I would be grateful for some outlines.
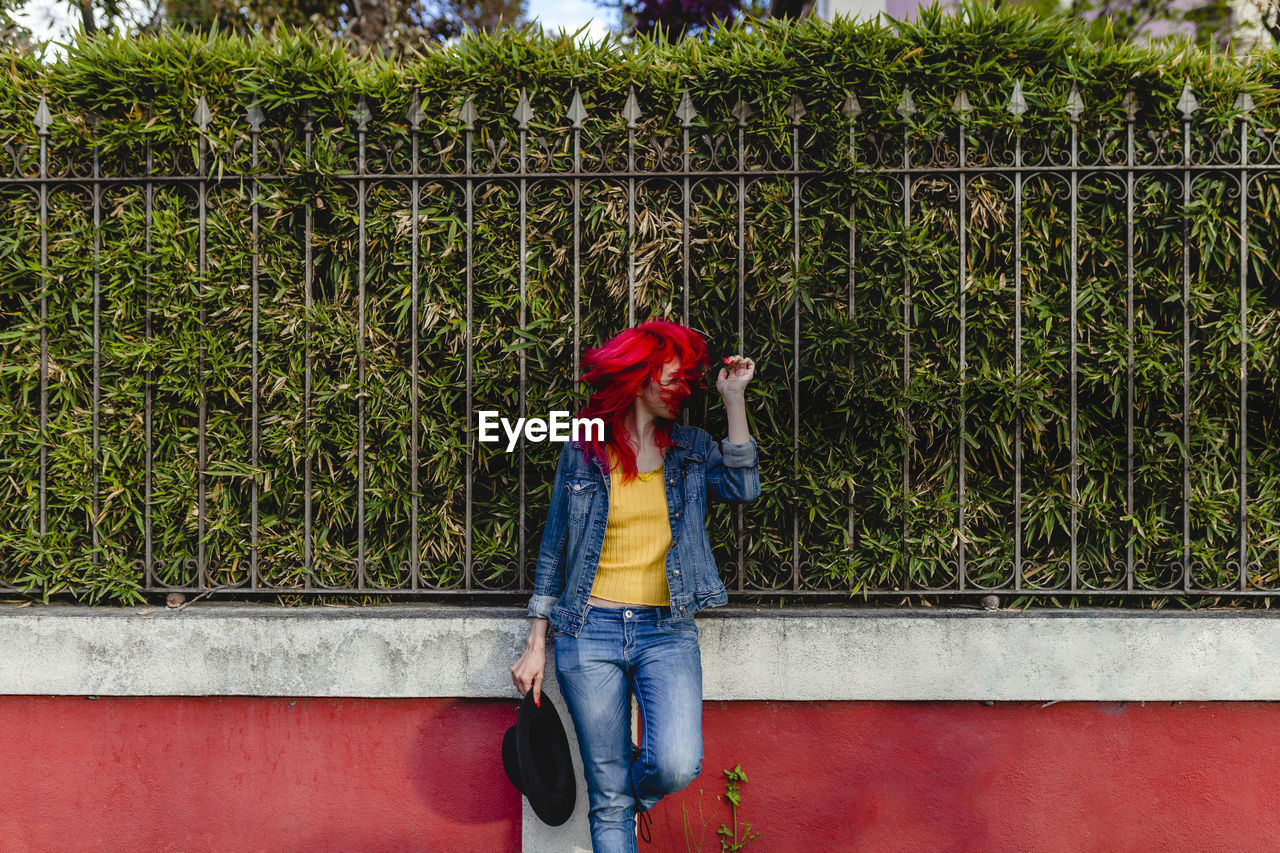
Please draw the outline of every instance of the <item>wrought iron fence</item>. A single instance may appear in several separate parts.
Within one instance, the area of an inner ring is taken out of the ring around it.
[[[954,561],[916,583],[880,586],[862,581],[834,585],[813,579],[806,561],[798,507],[791,517],[791,559],[767,576],[751,573],[743,511],[737,507],[732,558],[723,564],[733,594],[902,596],[907,593],[1165,596],[1272,595],[1280,584],[1260,582],[1262,566],[1249,552],[1249,319],[1247,312],[1249,230],[1272,226],[1250,222],[1250,204],[1267,180],[1280,177],[1280,131],[1251,125],[1252,100],[1241,94],[1233,131],[1209,138],[1193,129],[1198,106],[1189,84],[1178,103],[1181,122],[1141,133],[1137,128],[1138,99],[1128,92],[1121,123],[1082,130],[1087,108],[1074,88],[1066,103],[1066,118],[1023,126],[1028,107],[1020,83],[1002,107],[1018,120],[1000,129],[975,131],[969,122],[974,108],[963,90],[955,95],[950,122],[940,129],[921,127],[911,91],[904,91],[895,111],[902,121],[871,122],[853,92],[838,109],[848,127],[847,155],[853,175],[877,175],[891,193],[877,210],[849,208],[847,317],[858,314],[860,223],[892,206],[906,228],[925,204],[950,204],[959,224],[955,274],[960,377],[956,469],[958,496]],[[252,478],[245,569],[221,584],[205,553],[209,451],[205,401],[200,402],[195,433],[198,475],[194,556],[175,566],[153,553],[152,397],[149,390],[142,413],[147,447],[141,553],[134,564],[146,592],[433,594],[527,593],[538,521],[528,512],[525,448],[519,450],[518,554],[511,571],[485,574],[472,553],[477,410],[471,382],[477,295],[473,281],[477,194],[498,183],[516,192],[521,233],[515,265],[520,289],[520,326],[526,323],[528,203],[534,186],[565,187],[572,206],[573,308],[573,376],[578,376],[583,327],[580,266],[583,188],[604,183],[625,191],[627,226],[627,322],[636,323],[638,275],[633,243],[645,185],[662,183],[678,193],[681,228],[681,320],[690,322],[691,204],[699,186],[723,185],[736,197],[736,316],[738,349],[745,350],[749,186],[760,181],[788,182],[792,272],[801,268],[805,188],[831,171],[813,167],[801,137],[808,109],[797,95],[785,111],[789,148],[774,148],[751,141],[752,107],[739,99],[727,133],[698,125],[699,116],[687,91],[676,108],[679,136],[639,138],[642,117],[634,90],[624,106],[625,139],[589,139],[590,118],[577,91],[558,131],[536,133],[529,99],[523,91],[513,114],[516,136],[484,134],[471,96],[457,114],[457,134],[423,132],[425,116],[416,97],[406,117],[408,145],[370,142],[371,111],[364,98],[352,115],[355,134],[349,170],[332,176],[354,192],[358,297],[358,384],[365,385],[366,203],[373,186],[394,185],[407,190],[410,228],[402,247],[412,268],[411,383],[418,388],[419,355],[420,191],[429,184],[449,186],[460,195],[465,253],[464,408],[459,414],[466,439],[465,514],[457,580],[435,584],[420,558],[419,413],[426,401],[413,394],[406,469],[412,496],[408,553],[391,577],[372,578],[365,561],[365,398],[355,395],[358,443],[355,491],[358,542],[348,584],[321,584],[313,575],[312,457],[304,462],[299,583],[272,583],[259,568],[259,478]],[[1182,374],[1182,558],[1153,582],[1130,534],[1122,562],[1101,577],[1081,572],[1076,559],[1082,474],[1078,458],[1077,261],[1080,255],[1080,201],[1088,192],[1115,192],[1126,201],[1125,240],[1129,347],[1125,358],[1126,518],[1134,518],[1134,354],[1135,196],[1143,181],[1163,182],[1179,193],[1184,212],[1192,205],[1194,184],[1207,176],[1227,181],[1238,204],[1239,277],[1238,533],[1229,586],[1199,584],[1192,556],[1191,489],[1191,235],[1184,226],[1181,242]],[[970,227],[978,187],[998,184],[1012,201],[1012,337],[1016,374],[1022,374],[1024,247],[1024,202],[1030,187],[1063,205],[1070,218],[1069,287],[1070,474],[1069,561],[1050,583],[1024,562],[1024,424],[1015,417],[1011,531],[1014,559],[994,575],[971,573],[966,538],[966,401]],[[257,105],[246,108],[248,150],[239,137],[220,150],[209,129],[214,120],[202,96],[192,117],[199,134],[194,156],[171,150],[163,162],[147,144],[145,173],[133,172],[125,159],[105,163],[97,150],[65,152],[58,169],[51,160],[50,128],[55,120],[42,97],[34,122],[35,143],[6,144],[11,173],[0,178],[4,190],[29,192],[40,213],[40,271],[50,268],[47,216],[54,193],[86,192],[94,224],[92,445],[95,462],[101,449],[100,323],[104,313],[97,260],[106,187],[131,186],[143,190],[148,253],[163,235],[151,233],[152,201],[167,186],[191,192],[200,277],[208,272],[211,255],[206,227],[212,187],[249,184],[252,300],[249,466],[259,468],[259,241],[262,227],[260,187],[286,185],[299,174],[291,159],[298,141],[309,163],[320,131],[309,116],[296,134],[271,134]],[[47,294],[41,293],[39,534],[46,533],[48,500],[49,336],[74,331],[47,327]],[[902,275],[901,383],[905,394],[912,380],[912,275]],[[801,393],[791,393],[791,459],[768,459],[771,478],[800,475]],[[303,268],[307,308],[313,300],[312,208],[304,206]],[[790,388],[801,386],[801,301],[795,300],[792,317]],[[103,494],[95,472],[90,520],[93,548],[111,547],[98,528]],[[302,405],[308,422],[317,417],[312,404],[312,339],[308,333]],[[519,416],[526,413],[526,351],[520,348],[513,372],[519,385]],[[911,456],[903,444],[900,493],[905,500],[913,488]],[[854,539],[854,508],[847,508],[849,541]],[[902,550],[910,551],[905,518]],[[148,297],[147,339],[153,335]]]

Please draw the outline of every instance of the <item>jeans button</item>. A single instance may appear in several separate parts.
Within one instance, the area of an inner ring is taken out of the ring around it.
[[[679,571],[678,569],[673,571],[673,575],[676,577],[680,577],[680,569]]]
[[[677,512],[675,515],[675,519],[679,520],[682,516],[681,512]]]
[[[628,609],[626,610],[625,611],[625,617],[630,618],[633,616],[633,612],[629,609]]]

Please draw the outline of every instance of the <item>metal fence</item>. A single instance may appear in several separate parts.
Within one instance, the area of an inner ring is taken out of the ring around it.
[[[633,90],[622,112],[627,130],[621,159],[603,141],[590,145],[583,133],[591,120],[577,91],[558,134],[535,134],[529,99],[523,91],[513,114],[516,136],[479,135],[477,110],[468,96],[459,113],[457,137],[421,132],[425,117],[416,97],[407,116],[408,149],[368,142],[371,111],[363,98],[352,116],[355,138],[350,170],[333,177],[350,185],[356,201],[360,341],[365,333],[366,198],[376,184],[396,184],[408,190],[412,226],[403,250],[410,260],[415,319],[418,315],[420,187],[433,183],[455,187],[463,199],[466,311],[465,427],[467,446],[465,539],[458,582],[435,586],[418,563],[420,400],[414,395],[407,467],[412,494],[410,554],[394,584],[372,581],[365,567],[365,414],[362,396],[356,396],[358,544],[350,585],[332,586],[312,580],[312,461],[306,460],[301,528],[304,583],[282,587],[265,581],[258,562],[259,482],[251,484],[247,569],[235,583],[213,584],[204,546],[209,454],[205,403],[200,401],[197,428],[198,481],[195,556],[179,569],[182,582],[161,580],[162,563],[152,551],[152,399],[148,392],[143,413],[147,446],[143,549],[136,563],[142,589],[244,595],[281,593],[508,594],[528,592],[539,521],[528,513],[525,450],[519,452],[518,552],[513,573],[496,585],[478,576],[472,551],[476,411],[472,385],[476,193],[499,183],[518,193],[520,324],[525,324],[527,202],[532,188],[553,183],[571,191],[573,211],[573,344],[575,377],[581,352],[580,209],[584,186],[603,182],[626,190],[628,247],[636,228],[644,185],[659,182],[680,191],[683,269],[681,319],[690,321],[690,203],[695,187],[711,182],[733,189],[737,200],[737,321],[739,350],[743,349],[748,185],[761,180],[789,181],[793,265],[801,265],[801,226],[807,182],[823,176],[801,145],[807,107],[795,96],[785,113],[791,146],[777,151],[748,143],[753,108],[740,100],[732,110],[735,131],[718,134],[696,126],[699,116],[687,91],[676,108],[679,136],[636,138],[642,115]],[[1239,500],[1236,582],[1228,587],[1202,587],[1194,581],[1190,527],[1191,455],[1183,452],[1182,557],[1172,584],[1144,583],[1131,536],[1120,573],[1102,586],[1080,576],[1076,561],[1081,479],[1077,456],[1077,262],[1081,181],[1099,176],[1114,182],[1127,200],[1126,234],[1129,332],[1133,335],[1134,190],[1145,179],[1173,182],[1189,207],[1195,182],[1208,174],[1232,182],[1238,205],[1239,252],[1246,255],[1251,227],[1249,205],[1259,179],[1280,176],[1280,132],[1251,126],[1252,100],[1241,94],[1233,133],[1207,138],[1192,132],[1198,105],[1189,84],[1181,94],[1179,124],[1140,134],[1134,93],[1124,97],[1125,120],[1103,133],[1081,132],[1086,106],[1073,88],[1056,131],[1012,129],[976,136],[967,123],[973,109],[965,92],[957,92],[947,128],[923,130],[912,120],[917,111],[911,91],[902,92],[896,127],[871,123],[853,92],[838,108],[847,126],[851,166],[890,179],[906,227],[919,209],[919,188],[943,183],[960,222],[956,285],[961,375],[966,371],[966,248],[973,181],[1003,181],[1013,197],[1014,262],[1010,270],[1015,306],[1023,304],[1024,189],[1031,180],[1061,181],[1060,199],[1070,216],[1070,567],[1063,579],[1046,585],[1029,582],[1023,562],[1023,442],[1015,445],[1013,538],[1016,552],[1003,581],[982,583],[969,576],[965,538],[958,537],[954,563],[941,582],[889,588],[859,587],[860,594],[891,597],[912,593],[1031,595],[1271,595],[1280,590],[1249,580],[1247,507],[1249,503],[1247,263],[1240,263]],[[151,203],[159,187],[185,187],[191,192],[202,277],[210,264],[206,227],[211,187],[248,183],[251,194],[252,297],[251,466],[259,466],[259,240],[261,224],[257,185],[287,183],[288,140],[263,141],[263,112],[248,106],[248,171],[214,167],[209,110],[201,97],[193,117],[200,145],[193,159],[178,153],[160,164],[148,145],[144,174],[106,169],[96,149],[51,165],[49,139],[53,118],[43,97],[34,120],[32,143],[6,144],[10,162],[0,186],[31,192],[40,212],[40,269],[49,268],[47,218],[52,194],[73,190],[89,193],[95,230],[101,227],[104,188],[129,185],[141,188],[147,205],[147,250],[159,236],[150,232]],[[768,583],[747,573],[742,508],[736,510],[736,560],[726,564],[726,583],[735,595],[828,595],[852,592],[806,579],[798,511],[792,518],[792,558]],[[1190,446],[1190,296],[1192,239],[1184,232],[1182,243],[1182,448]],[[95,461],[101,447],[99,341],[102,305],[95,233],[92,443]],[[1134,352],[1131,340],[1126,360],[1127,515],[1134,516]],[[851,209],[848,235],[848,316],[856,317],[860,211]],[[903,276],[901,375],[905,391],[912,375],[911,277]],[[70,331],[41,326],[40,425],[42,438],[48,426],[49,336]],[[966,530],[966,442],[958,440],[958,531]],[[306,305],[313,304],[312,210],[307,209],[304,238]],[[792,319],[791,387],[800,385],[801,311],[797,300]],[[801,398],[793,393],[790,474],[799,473]],[[40,535],[46,532],[48,495],[47,440],[40,449]],[[628,323],[636,322],[636,257],[628,256]],[[1002,107],[1020,120],[1028,109],[1020,83]],[[309,162],[318,130],[308,117],[298,133]],[[526,414],[526,356],[522,349],[517,364],[521,416]],[[1024,317],[1018,309],[1011,332],[1021,373]],[[912,489],[911,457],[903,448],[901,493]],[[310,360],[303,381],[306,417],[313,418]],[[412,326],[412,381],[417,388],[418,334]],[[99,518],[101,491],[95,474],[91,520]],[[787,476],[787,462],[771,459],[771,476]],[[958,427],[963,435],[967,416],[962,397]],[[359,383],[365,382],[363,350],[359,350]],[[48,322],[46,298],[41,295],[41,323]],[[235,143],[223,160],[244,155]],[[104,544],[93,521],[93,545]]]

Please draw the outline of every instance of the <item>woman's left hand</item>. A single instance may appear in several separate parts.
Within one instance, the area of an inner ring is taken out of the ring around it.
[[[740,399],[744,395],[746,386],[753,376],[755,365],[753,359],[735,355],[726,359],[726,367],[721,369],[716,384],[717,390],[723,398],[735,397]]]

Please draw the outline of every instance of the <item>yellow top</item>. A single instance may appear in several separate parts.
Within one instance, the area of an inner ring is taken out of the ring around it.
[[[671,530],[667,515],[667,504],[661,466],[653,471],[640,473],[637,479],[625,484],[621,483],[622,473],[618,465],[614,463],[611,473],[608,519],[598,567],[591,595],[607,600],[647,606],[669,606],[669,591],[665,569],[665,560],[671,541]],[[615,458],[610,448],[611,461]]]

